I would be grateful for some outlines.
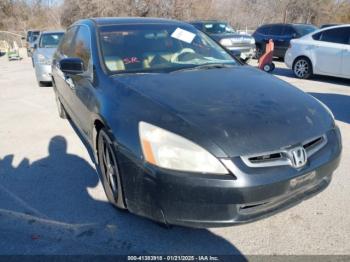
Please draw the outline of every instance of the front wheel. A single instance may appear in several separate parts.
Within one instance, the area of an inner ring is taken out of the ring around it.
[[[112,137],[106,129],[102,128],[98,133],[97,144],[98,167],[100,172],[101,180],[107,197],[110,203],[117,207],[122,209],[126,209],[123,198],[122,187],[119,171],[117,159],[114,148],[115,146]]]
[[[302,58],[297,58],[293,65],[293,71],[296,77],[302,79],[307,79],[312,77],[313,73],[312,65],[309,59],[305,57],[300,57]]]

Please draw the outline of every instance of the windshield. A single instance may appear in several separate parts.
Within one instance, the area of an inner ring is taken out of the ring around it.
[[[99,32],[100,36],[101,48],[104,62],[109,71],[126,73],[131,72],[167,72],[209,64],[215,64],[236,65],[238,64],[228,53],[212,40],[204,34],[190,26],[185,26],[157,24],[150,24],[142,25],[138,24],[136,25],[114,25],[101,27]]]
[[[25,39],[29,42],[32,42],[36,40],[36,39],[40,33],[40,31],[28,31],[27,34],[27,39]]]
[[[205,31],[206,33],[213,34],[219,34],[234,33],[235,31],[231,26],[226,23],[205,23],[204,25]]]
[[[43,34],[40,39],[40,43],[39,46],[41,48],[56,48],[58,45],[60,41],[60,40],[64,34],[65,33],[46,33],[48,34]]]
[[[303,36],[312,32],[316,31],[318,28],[316,26],[310,25],[298,25],[293,27],[295,28],[295,29],[300,36]]]

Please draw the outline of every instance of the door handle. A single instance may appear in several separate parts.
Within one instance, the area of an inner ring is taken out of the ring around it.
[[[73,78],[67,77],[65,77],[65,81],[72,90],[76,89],[75,88],[75,85],[72,79]]]

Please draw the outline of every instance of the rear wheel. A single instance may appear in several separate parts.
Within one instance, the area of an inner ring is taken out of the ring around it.
[[[293,71],[296,77],[300,78],[301,79],[307,79],[312,77],[313,73],[312,65],[309,59],[305,57],[301,57],[296,59],[293,65]]]
[[[124,203],[122,190],[122,186],[119,171],[117,159],[115,152],[114,145],[112,137],[104,127],[98,132],[97,145],[98,167],[99,169],[104,190],[109,201],[115,206],[122,209],[126,208]]]

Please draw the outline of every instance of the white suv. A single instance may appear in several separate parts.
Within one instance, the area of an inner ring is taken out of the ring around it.
[[[298,39],[293,39],[285,55],[285,62],[287,66],[293,70],[296,77],[304,79],[309,78],[314,74],[325,75],[347,78],[350,78],[350,24],[345,25],[335,26],[326,28],[316,31]]]

